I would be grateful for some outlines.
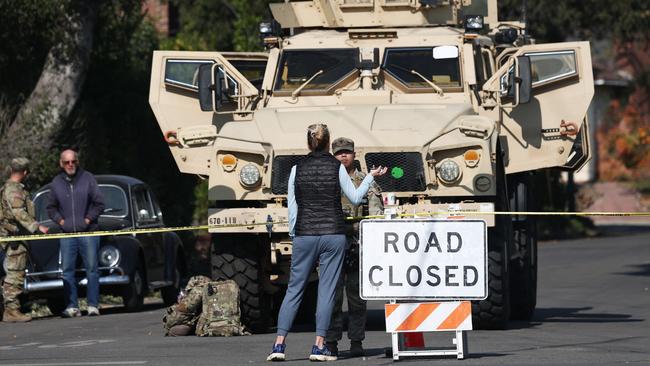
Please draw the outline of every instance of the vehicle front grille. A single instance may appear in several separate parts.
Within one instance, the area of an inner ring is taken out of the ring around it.
[[[375,178],[382,191],[387,192],[423,191],[426,189],[423,162],[421,154],[417,152],[391,152],[387,153],[369,153],[365,154],[366,167],[370,169],[374,166],[383,166],[388,168],[388,172],[385,175]]]
[[[272,194],[287,194],[288,182],[292,167],[306,157],[303,155],[287,155],[285,156],[276,156],[273,161],[271,182]]]
[[[369,153],[365,154],[366,165],[369,169],[373,166],[383,166],[388,167],[388,173],[375,179],[383,191],[390,192],[421,191],[425,190],[425,180],[422,157],[420,153],[414,152],[392,152],[388,153]],[[287,194],[288,181],[292,167],[300,162],[306,156],[302,155],[285,155],[283,156],[276,156],[273,161],[271,184],[272,194]],[[354,164],[360,169],[358,161]]]

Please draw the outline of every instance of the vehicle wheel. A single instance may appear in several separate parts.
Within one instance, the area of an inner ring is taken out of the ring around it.
[[[537,235],[536,220],[534,216],[518,216],[519,220],[513,219],[514,240],[516,255],[510,263],[511,297],[511,319],[528,321],[532,319],[535,311],[537,294]],[[535,211],[534,199],[531,195],[529,187],[532,183],[531,175],[527,174],[513,182],[514,189],[510,200],[511,206],[517,211]]]
[[[67,304],[66,303],[63,298],[57,298],[48,298],[47,301],[47,306],[51,313],[55,316],[60,316],[65,309]]]
[[[176,303],[181,287],[181,276],[180,271],[177,264],[174,272],[174,276],[173,285],[165,287],[161,289],[161,295],[165,306],[170,306]]]
[[[130,283],[124,288],[122,296],[124,305],[127,311],[132,312],[140,310],[143,305],[146,288],[146,280],[142,266],[139,260],[139,262],[130,279]]]
[[[510,217],[505,215],[496,215],[495,220],[495,227],[488,229],[488,297],[484,300],[472,302],[473,322],[475,329],[506,329],[510,314],[510,279],[508,269],[508,251],[512,238],[512,222]],[[509,206],[505,176],[502,160],[500,156],[497,160],[497,180],[496,184],[497,196],[495,203],[495,211],[509,211]]]
[[[214,280],[234,280],[240,288],[240,298],[241,320],[242,324],[255,333],[262,333],[268,331],[271,318],[271,297],[264,292],[263,287],[264,273],[261,262],[264,257],[264,250],[268,251],[269,247],[264,247],[256,236],[246,235],[213,235],[212,276]]]

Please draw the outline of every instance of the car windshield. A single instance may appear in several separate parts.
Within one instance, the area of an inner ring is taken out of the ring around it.
[[[409,88],[431,88],[431,86],[420,77],[411,71],[417,72],[433,83],[441,88],[456,88],[461,87],[458,48],[454,46],[440,46],[438,47],[416,48],[389,48],[385,50],[384,61],[382,67],[388,73]]]
[[[277,73],[274,91],[285,92],[292,92],[321,70],[324,71],[303,88],[304,91],[313,90],[324,90],[328,89],[356,70],[355,65],[355,58],[357,53],[357,49],[350,48],[348,49],[292,50],[287,50],[283,52],[279,65]]]
[[[126,195],[123,190],[119,187],[111,185],[101,185],[100,183],[99,188],[104,198],[105,204],[105,208],[102,216],[113,217],[125,217],[128,213],[128,209]],[[36,217],[37,221],[42,222],[49,220],[47,212],[47,207],[50,191],[47,190],[40,193],[35,197],[34,202]]]

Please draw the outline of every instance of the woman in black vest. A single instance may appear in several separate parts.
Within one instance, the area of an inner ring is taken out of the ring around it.
[[[309,358],[313,361],[329,361],[337,359],[324,344],[324,338],[328,329],[334,301],[335,289],[345,255],[346,237],[346,230],[341,202],[342,191],[352,203],[356,205],[361,203],[375,177],[386,173],[387,169],[380,167],[372,170],[356,189],[342,164],[329,152],[330,138],[327,126],[323,124],[315,124],[308,127],[307,140],[310,152],[305,159],[291,169],[288,187],[288,201],[290,234],[293,238],[293,245],[290,278],[287,291],[279,312],[277,336],[273,349],[267,360],[272,361],[280,361],[285,359],[285,339],[292,324],[301,301],[310,274],[317,260],[319,264],[319,282],[316,321],[316,339]]]

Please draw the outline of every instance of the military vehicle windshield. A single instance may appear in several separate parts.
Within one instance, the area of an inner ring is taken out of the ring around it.
[[[384,55],[384,61],[382,67],[387,73],[409,88],[416,88],[420,89],[424,88],[431,89],[431,86],[420,77],[411,71],[417,72],[441,88],[446,89],[461,88],[460,66],[459,61],[458,48],[454,46],[440,46],[442,47],[412,48],[387,48]]]
[[[303,88],[303,95],[307,91],[319,91],[326,92],[350,76],[356,71],[355,64],[355,60],[358,50],[350,48],[349,49],[291,50],[285,50],[282,55],[279,65],[274,90],[275,92],[286,93],[292,92],[321,70],[324,71]]]

